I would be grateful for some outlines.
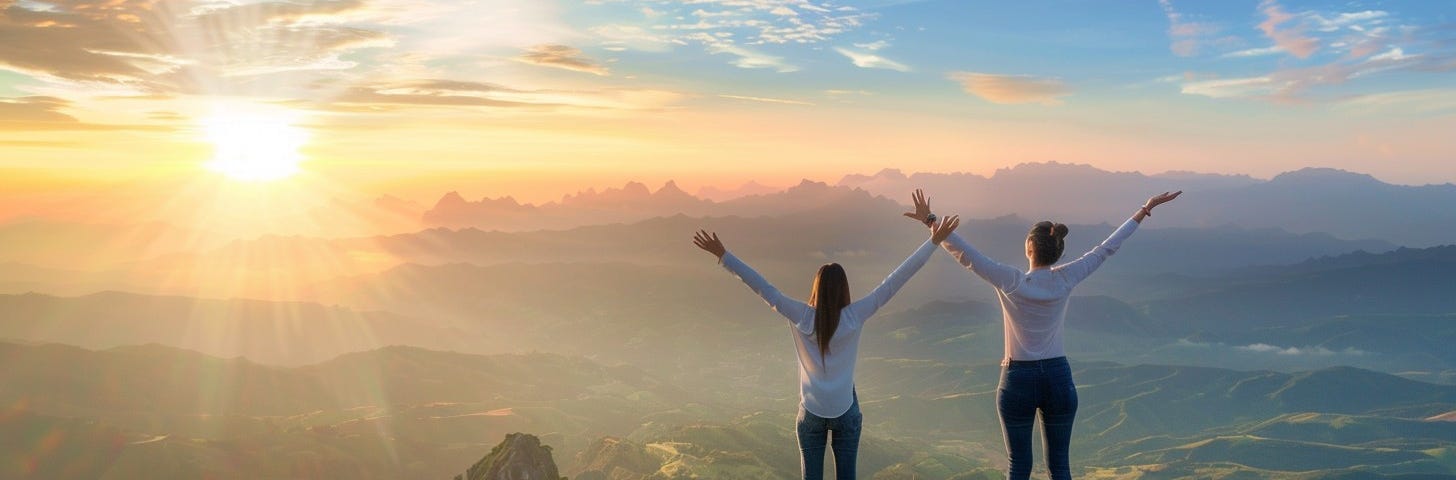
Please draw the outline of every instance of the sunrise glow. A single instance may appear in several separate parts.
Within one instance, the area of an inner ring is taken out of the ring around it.
[[[248,181],[268,181],[286,178],[300,172],[299,163],[304,159],[300,150],[308,140],[308,132],[296,126],[282,114],[223,112],[204,118],[201,122],[206,139],[213,147],[213,154],[206,167],[235,180]]]

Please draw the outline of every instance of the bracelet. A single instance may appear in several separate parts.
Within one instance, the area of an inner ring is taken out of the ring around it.
[[[924,222],[926,226],[932,226],[938,217],[933,213],[928,213]]]
[[[1145,216],[1150,217],[1151,215],[1151,210],[1152,209],[1145,205],[1141,207],[1140,206],[1140,210],[1144,215]]]

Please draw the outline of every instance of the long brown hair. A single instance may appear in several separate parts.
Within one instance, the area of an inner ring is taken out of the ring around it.
[[[841,310],[850,303],[850,292],[844,268],[835,262],[821,266],[815,278],[808,304],[815,308],[814,334],[821,353],[821,364],[829,351],[829,344],[839,325]]]

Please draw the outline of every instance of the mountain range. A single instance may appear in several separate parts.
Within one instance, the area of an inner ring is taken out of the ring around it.
[[[1265,181],[1246,176],[1174,172],[1152,175],[1133,172],[1110,172],[1086,165],[1051,163],[1024,164],[999,170],[989,177],[966,173],[919,173],[908,175],[890,168],[873,175],[846,175],[831,187],[889,198],[901,205],[915,188],[926,189],[936,210],[969,218],[991,218],[1011,214],[1030,219],[1052,219],[1065,223],[1121,223],[1149,196],[1160,191],[1184,190],[1184,200],[1159,212],[1158,225],[1174,227],[1208,227],[1232,225],[1248,228],[1277,228],[1296,233],[1328,233],[1344,239],[1376,239],[1407,246],[1422,247],[1456,243],[1456,212],[1429,206],[1456,204],[1456,184],[1409,186],[1384,183],[1368,175],[1327,168],[1310,168],[1284,173]],[[508,197],[468,201],[455,193],[447,194],[423,215],[427,225],[508,230],[556,229],[579,225],[635,221],[653,217],[683,214],[691,216],[774,215],[781,211],[794,211],[802,200],[774,195],[810,185],[831,186],[808,181],[774,194],[755,183],[742,191],[750,194],[733,198],[714,189],[705,197],[692,196],[670,181],[655,192],[642,183],[631,182],[619,189],[589,190],[541,205],[521,204]]]

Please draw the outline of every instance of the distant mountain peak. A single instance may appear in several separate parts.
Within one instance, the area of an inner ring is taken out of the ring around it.
[[[457,191],[450,191],[442,196],[436,203],[436,208],[462,206],[467,204],[469,202]]]
[[[724,189],[712,186],[706,186],[698,189],[696,197],[719,202],[747,196],[768,194],[778,192],[782,189],[772,187],[750,180],[735,188]]]
[[[790,188],[789,190],[802,189],[814,189],[816,190],[829,188],[829,185],[825,182],[814,181],[809,179],[802,179],[800,183]]]
[[[1344,185],[1379,185],[1384,183],[1370,175],[1332,168],[1324,167],[1309,167],[1280,174],[1270,180],[1270,184],[1329,184],[1334,183]]]
[[[1064,163],[1053,161],[1046,162],[1028,162],[1018,164],[1012,167],[997,169],[991,178],[1006,175],[1045,175],[1049,174],[1060,175],[1101,174],[1115,173],[1095,167],[1089,164],[1069,163]]]
[[[628,181],[622,190],[624,193],[628,193],[636,195],[639,194],[646,194],[650,193],[649,188],[643,183],[635,181]]]
[[[854,185],[866,183],[878,180],[885,181],[904,181],[910,179],[900,169],[892,168],[885,168],[872,175],[852,174],[844,175],[838,183],[838,185]]]
[[[653,195],[660,197],[684,197],[697,198],[680,188],[674,180],[669,180],[659,189]]]

